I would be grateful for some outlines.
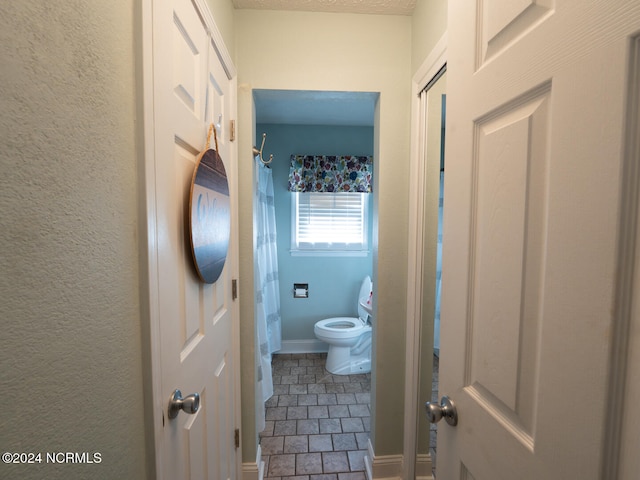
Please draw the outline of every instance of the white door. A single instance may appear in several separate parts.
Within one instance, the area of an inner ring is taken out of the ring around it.
[[[636,0],[587,1],[583,0],[449,0],[448,29],[447,134],[444,221],[441,335],[440,391],[456,403],[460,422],[454,428],[442,422],[438,430],[437,477],[444,479],[507,480],[511,479],[599,479],[604,459],[603,447],[606,425],[617,413],[607,410],[611,337],[621,319],[615,301],[619,266],[626,261],[618,256],[620,214],[629,200],[621,195],[622,170],[631,157],[624,152],[631,37],[640,33],[640,3]]]
[[[234,437],[236,415],[234,410],[239,402],[234,396],[235,389],[233,340],[236,317],[232,296],[232,276],[236,264],[235,231],[232,230],[228,254],[221,276],[213,285],[200,282],[193,264],[187,221],[190,187],[199,152],[204,149],[209,124],[217,124],[218,151],[225,165],[232,206],[231,223],[236,224],[237,189],[228,129],[234,90],[216,53],[199,13],[190,0],[157,0],[153,4],[153,88],[155,171],[155,237],[157,252],[158,351],[160,374],[161,387],[155,389],[162,412],[163,427],[156,442],[158,477],[168,479],[234,479],[236,475],[236,453]],[[200,396],[200,409],[192,415],[181,411],[174,420],[167,416],[169,397],[178,388],[184,397],[196,393]],[[210,148],[216,148],[213,135]]]

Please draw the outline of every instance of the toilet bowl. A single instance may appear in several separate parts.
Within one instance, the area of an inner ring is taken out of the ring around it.
[[[341,375],[367,373],[371,371],[371,340],[372,326],[370,321],[371,317],[365,308],[368,302],[370,307],[372,284],[371,278],[367,276],[362,283],[357,301],[359,317],[334,317],[318,321],[314,327],[314,333],[318,339],[328,344],[329,348],[325,367],[330,373]]]

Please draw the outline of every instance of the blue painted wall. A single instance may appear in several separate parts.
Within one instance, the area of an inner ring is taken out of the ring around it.
[[[373,127],[350,127],[260,124],[256,125],[256,145],[260,145],[263,133],[267,134],[263,156],[275,155],[272,163],[278,242],[278,253],[283,341],[292,340],[314,340],[313,326],[318,320],[335,316],[357,316],[357,298],[362,280],[366,275],[372,275],[372,260],[371,251],[367,256],[355,257],[338,257],[324,256],[320,257],[294,256],[290,255],[291,227],[291,194],[287,189],[290,155],[295,154],[326,155],[373,155]],[[293,299],[293,283],[309,283],[309,299]],[[371,215],[373,195],[368,195],[370,203],[369,211]],[[369,231],[372,231],[373,220],[370,215]],[[373,242],[370,236],[369,245]]]

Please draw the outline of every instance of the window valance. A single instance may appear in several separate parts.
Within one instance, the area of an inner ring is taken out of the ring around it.
[[[294,192],[334,192],[371,193],[373,181],[372,173],[373,167],[373,160],[371,156],[323,156],[301,155],[291,155],[291,161],[288,190]]]

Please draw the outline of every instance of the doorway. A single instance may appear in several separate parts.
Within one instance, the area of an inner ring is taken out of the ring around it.
[[[367,193],[368,252],[313,255],[292,251],[293,215],[293,192],[287,191],[291,155],[374,155],[374,113],[379,94],[368,92],[343,92],[255,89],[253,93],[255,112],[255,144],[263,149],[262,158],[269,163],[274,185],[273,202],[276,212],[278,270],[282,332],[282,348],[272,356],[273,396],[266,400],[266,411],[262,429],[258,418],[258,430],[266,477],[330,473],[364,471],[364,457],[367,451],[370,427],[370,392],[371,374],[334,376],[324,370],[327,346],[316,339],[313,327],[318,320],[339,315],[356,316],[356,297],[364,276],[374,276],[375,268],[372,250],[376,222],[373,195]],[[307,296],[302,298],[295,295],[295,284],[307,285]]]
[[[422,249],[422,278],[420,360],[421,367],[420,382],[420,400],[438,402],[438,384],[440,345],[440,297],[442,270],[442,217],[444,201],[446,95],[446,63],[425,86],[420,93],[422,136],[421,134],[424,168],[423,172]],[[429,424],[424,414],[419,416],[417,443],[418,458],[429,453],[431,461],[431,472],[435,477],[436,455],[437,424]]]
[[[439,348],[435,323],[439,306],[435,302],[439,296],[438,281],[440,277],[441,266],[438,261],[439,216],[439,212],[444,206],[444,189],[440,189],[444,179],[444,144],[446,116],[446,88],[447,40],[444,34],[413,78],[412,137],[412,153],[409,215],[412,221],[409,236],[409,255],[415,259],[409,264],[408,281],[412,287],[408,290],[406,375],[405,420],[405,456],[416,460],[406,463],[407,473],[410,478],[425,480],[434,479],[437,430],[431,428],[426,416],[425,403],[438,400],[439,386]]]

